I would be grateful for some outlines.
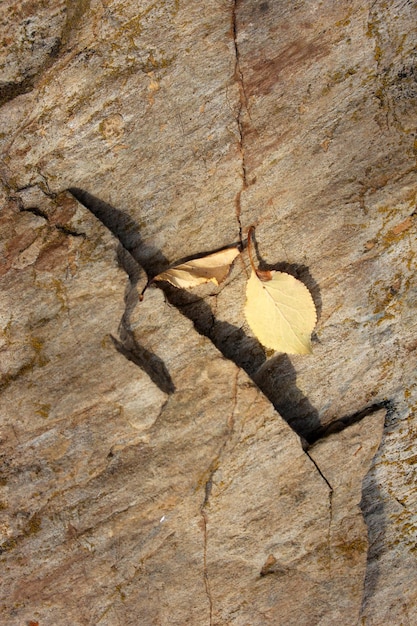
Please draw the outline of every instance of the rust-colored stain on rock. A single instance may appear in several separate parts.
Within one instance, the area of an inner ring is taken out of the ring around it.
[[[263,58],[255,57],[249,64],[249,72],[248,77],[245,77],[245,91],[247,96],[260,95],[262,96],[270,93],[278,81],[282,73],[291,74],[298,72],[304,68],[312,62],[324,57],[328,52],[328,45],[317,40],[311,42],[300,39],[291,43],[276,56],[272,58]]]

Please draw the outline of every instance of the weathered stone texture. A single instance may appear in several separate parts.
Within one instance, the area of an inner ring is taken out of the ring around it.
[[[417,623],[416,506],[416,181],[417,73],[415,1],[330,2],[178,1],[81,0],[77,2],[4,2],[0,10],[2,37],[0,95],[1,188],[0,193],[0,430],[1,478],[0,515],[2,573],[1,622],[12,625],[118,624],[369,625]],[[319,314],[312,357],[267,354],[250,332],[243,317],[248,261],[243,252],[223,285],[184,292],[169,286],[149,287],[142,302],[138,298],[148,278],[175,260],[241,241],[254,223],[261,266],[290,271],[310,286]]]

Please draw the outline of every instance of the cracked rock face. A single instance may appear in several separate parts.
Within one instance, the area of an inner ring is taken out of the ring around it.
[[[135,2],[112,0],[104,2],[6,2],[0,11],[5,44],[1,53],[0,114],[0,242],[0,396],[2,624],[73,624],[344,625],[417,622],[415,538],[416,408],[415,364],[416,346],[416,101],[415,8],[411,2],[229,2]],[[138,298],[148,279],[176,260],[241,242],[254,223],[260,267],[289,271],[309,286],[319,313],[311,357],[269,354],[251,334],[242,315],[249,261],[243,252],[222,286],[205,285],[188,292],[161,283]]]

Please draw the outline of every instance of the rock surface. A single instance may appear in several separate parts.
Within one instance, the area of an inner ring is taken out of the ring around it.
[[[416,623],[416,348],[416,103],[415,2],[379,2],[145,2],[80,0],[76,2],[5,2],[0,11],[4,41],[0,95],[1,188],[0,413],[1,478],[0,517],[2,570],[1,619],[5,624],[170,624],[303,625]],[[260,266],[292,272],[310,287],[319,313],[311,357],[267,354],[249,331],[242,313],[249,260],[242,253],[224,284],[184,292],[169,286],[148,289],[142,303],[138,297],[148,278],[178,259],[244,240],[249,226],[255,224]]]

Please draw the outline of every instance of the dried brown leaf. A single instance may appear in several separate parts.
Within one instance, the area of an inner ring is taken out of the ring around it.
[[[188,288],[209,282],[212,282],[217,285],[224,281],[230,270],[231,265],[240,252],[237,247],[229,248],[198,258],[176,265],[155,276],[154,280],[167,281],[176,287],[184,288]]]

